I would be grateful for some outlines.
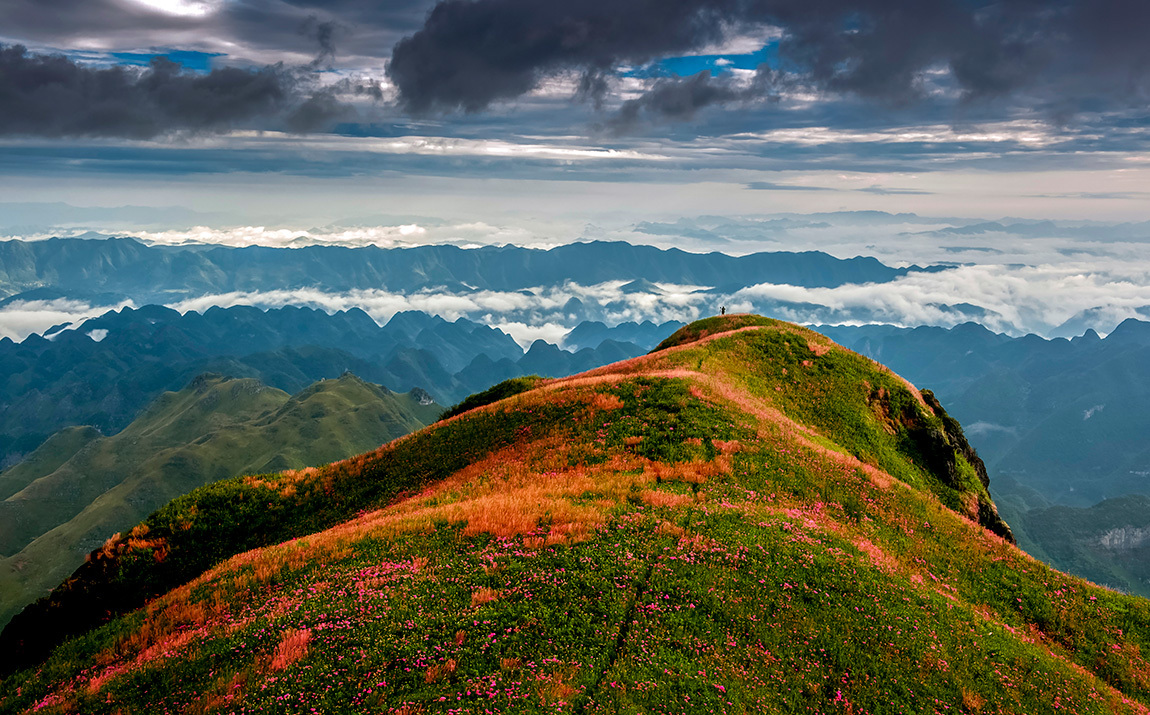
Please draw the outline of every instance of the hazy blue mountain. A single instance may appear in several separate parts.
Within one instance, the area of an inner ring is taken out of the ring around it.
[[[569,332],[563,340],[564,347],[577,349],[586,347],[597,348],[604,340],[613,340],[619,342],[629,342],[648,350],[652,349],[668,336],[686,324],[679,321],[670,321],[660,324],[649,321],[640,323],[626,322],[610,327],[600,321],[583,321]]]
[[[735,257],[719,253],[697,254],[618,242],[575,243],[546,250],[508,246],[467,249],[443,245],[399,248],[315,246],[302,248],[148,246],[135,239],[51,239],[43,241],[0,241],[0,298],[52,287],[68,295],[80,285],[84,292],[132,298],[136,303],[169,303],[182,297],[237,291],[259,291],[310,288],[338,292],[362,288],[407,292],[439,286],[506,291],[574,282],[585,286],[618,279],[643,285],[654,282],[712,286],[773,282],[814,287],[838,286],[847,283],[886,282],[915,269],[889,267],[870,257],[839,259],[821,252],[774,252]]]

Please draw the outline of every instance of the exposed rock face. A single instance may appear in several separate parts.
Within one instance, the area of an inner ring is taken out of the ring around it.
[[[1135,549],[1150,541],[1150,527],[1135,527],[1129,526],[1109,530],[1099,537],[1099,544],[1105,548],[1118,551],[1126,551]]]
[[[925,436],[923,441],[928,447],[928,458],[935,462],[929,466],[937,473],[955,481],[958,477],[957,456],[961,455],[974,469],[984,487],[989,488],[990,479],[984,462],[966,439],[961,426],[958,421],[948,415],[931,390],[922,390],[921,394],[928,405],[943,422],[944,432],[940,434],[935,429]],[[977,508],[977,522],[1014,544],[1015,539],[1009,525],[1001,518],[995,505],[992,500],[980,496]]]

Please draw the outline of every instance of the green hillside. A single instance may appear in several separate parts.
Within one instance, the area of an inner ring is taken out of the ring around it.
[[[1105,500],[1089,508],[1044,504],[1036,498],[1038,505],[1027,508],[1012,494],[1003,506],[1003,512],[1014,526],[1020,545],[1029,553],[1055,567],[1118,590],[1150,598],[1150,497],[1134,495]]]
[[[20,491],[42,476],[52,473],[62,466],[86,445],[102,436],[98,430],[89,426],[76,426],[63,429],[50,437],[38,448],[23,461],[0,473],[0,499],[5,499]]]
[[[70,617],[74,624],[140,590],[163,594],[56,649],[47,660],[0,681],[0,712],[193,712],[954,713],[1145,713],[1150,702],[1150,601],[1119,594],[1052,570],[1018,550],[990,501],[976,455],[938,403],[881,366],[804,329],[781,322],[736,316],[690,327],[650,355],[538,386],[477,407],[370,453],[321,468],[226,480],[174,501],[108,547],[2,640],[5,653],[32,650]]]
[[[396,394],[347,374],[340,379],[320,382],[293,396],[251,380],[202,375],[181,392],[165,393],[123,431],[106,439],[90,428],[70,428],[49,439],[25,461],[0,475],[0,485],[13,485],[0,507],[0,621],[5,624],[15,612],[62,581],[115,532],[127,531],[157,507],[198,487],[235,475],[320,465],[373,448],[435,420],[441,408],[406,394]]]

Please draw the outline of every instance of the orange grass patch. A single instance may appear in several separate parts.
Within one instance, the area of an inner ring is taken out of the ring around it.
[[[473,608],[499,599],[501,596],[501,591],[491,588],[483,587],[472,593],[471,604]]]
[[[244,690],[252,674],[248,669],[230,675],[225,674],[218,678],[199,698],[188,705],[183,711],[189,715],[206,715],[219,712],[237,701],[242,701]]]
[[[807,345],[808,349],[817,356],[821,357],[834,349],[835,345],[829,342],[823,342],[808,338]]]
[[[681,482],[695,484],[704,484],[711,478],[731,473],[732,468],[729,456],[720,454],[714,460],[708,461],[699,459],[688,462],[666,463],[649,461],[646,467],[646,473],[651,474],[656,482]]]
[[[269,669],[274,672],[284,669],[306,656],[312,636],[312,631],[306,628],[289,630],[284,632],[269,664]]]
[[[621,408],[624,406],[622,399],[617,396],[612,394],[596,393],[591,403],[592,407],[599,410],[613,410]]]
[[[428,684],[436,683],[451,677],[455,674],[457,667],[457,661],[454,659],[449,659],[443,663],[431,666],[425,673],[424,681]]]
[[[148,616],[139,629],[117,640],[115,644],[98,655],[95,662],[104,669],[87,680],[86,689],[91,693],[96,693],[109,681],[119,675],[138,670],[160,659],[183,655],[189,647],[203,639],[210,632],[209,623],[227,614],[227,606],[222,593],[217,592],[211,601],[189,602],[190,587],[184,586],[170,593],[167,598],[155,600],[146,607]]]
[[[548,673],[541,673],[536,676],[536,680],[541,704],[552,705],[568,702],[572,696],[578,692],[577,688],[570,684],[578,678],[578,666],[573,666],[569,668]]]
[[[691,504],[695,501],[692,496],[659,490],[648,490],[641,493],[642,502],[654,507],[677,508]]]
[[[737,440],[721,441],[723,440],[712,440],[713,445],[721,454],[726,455],[734,454],[740,450],[741,446],[740,442]]]

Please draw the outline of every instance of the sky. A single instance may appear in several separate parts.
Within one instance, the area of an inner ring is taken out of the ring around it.
[[[872,255],[895,265],[949,259],[1016,280],[1055,301],[1067,275],[1109,287],[1101,298],[1088,290],[1079,301],[1012,330],[1048,329],[1060,314],[1132,302],[1127,286],[1144,287],[1150,194],[1150,4],[1137,0],[447,0],[0,0],[0,234],[25,239],[95,230],[162,243],[409,245],[415,243],[554,245],[577,240],[616,239],[696,250],[826,250],[839,256]],[[784,216],[845,211],[915,213],[896,227],[838,220],[831,228],[772,232],[763,223]],[[983,222],[1050,222],[1048,230],[982,231],[977,245],[957,246],[937,232]]]

